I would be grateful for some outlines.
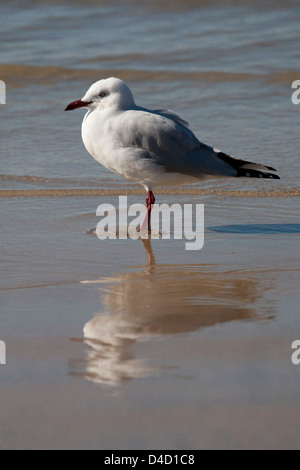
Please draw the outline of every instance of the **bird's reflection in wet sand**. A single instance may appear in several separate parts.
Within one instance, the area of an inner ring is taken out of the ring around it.
[[[135,342],[149,340],[160,336],[191,332],[221,323],[256,318],[257,314],[254,305],[255,301],[261,294],[259,283],[248,275],[242,278],[238,272],[216,272],[213,266],[201,265],[156,265],[150,240],[142,240],[147,256],[147,265],[129,272],[115,275],[109,278],[83,282],[101,283],[100,289],[102,300],[106,308],[105,312],[97,315],[84,325],[84,342],[89,346],[84,363],[84,370],[79,373],[93,382],[117,385],[134,378],[149,376],[162,373],[162,368],[150,366],[147,361],[136,358],[131,348]]]

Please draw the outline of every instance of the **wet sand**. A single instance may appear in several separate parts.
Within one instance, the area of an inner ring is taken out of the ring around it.
[[[299,337],[299,254],[300,225],[295,224],[296,204],[275,198],[234,199],[207,195],[201,200],[205,205],[205,244],[200,252],[185,252],[183,240],[101,240],[85,231],[96,225],[98,218],[90,211],[100,203],[98,198],[39,198],[30,200],[30,211],[26,209],[27,198],[4,200],[1,225],[3,265],[0,296],[3,308],[1,334],[7,345],[7,364],[1,366],[1,420],[0,445],[2,449],[75,448],[130,449],[298,448],[300,427],[299,386],[299,370],[291,361],[291,343]],[[101,197],[101,202],[115,203],[114,197]],[[131,195],[128,202],[137,202],[137,195]],[[47,214],[44,223],[40,223],[42,214]],[[166,202],[172,202],[172,196],[165,196]],[[10,225],[4,222],[9,212]],[[185,196],[180,195],[180,203],[185,202]]]
[[[39,197],[63,197],[86,196],[119,196],[121,190],[123,195],[144,195],[145,191],[142,189],[98,189],[71,189],[39,189],[31,190],[25,189],[15,190],[0,190],[0,198]],[[176,188],[158,188],[155,194],[168,195],[173,195],[176,199],[176,195],[196,195],[199,197],[210,194],[212,195],[240,197],[300,197],[300,188],[290,188],[275,190],[270,188],[268,191],[254,190],[251,191],[239,190],[226,191],[222,190],[208,190],[189,188],[180,189]]]

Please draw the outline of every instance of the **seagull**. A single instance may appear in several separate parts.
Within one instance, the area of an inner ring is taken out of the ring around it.
[[[81,108],[87,108],[82,124],[82,140],[87,150],[95,160],[111,171],[125,178],[138,183],[144,187],[147,193],[146,202],[147,211],[139,230],[146,228],[150,229],[151,208],[155,201],[153,189],[158,186],[180,185],[190,183],[209,178],[224,177],[239,177],[279,179],[278,175],[267,172],[276,170],[272,167],[236,158],[225,153],[200,141],[190,129],[188,123],[172,111],[168,109],[162,109],[152,110],[136,105],[132,93],[125,82],[115,77],[106,78],[93,83],[81,99],[72,102],[66,107],[65,111]]]

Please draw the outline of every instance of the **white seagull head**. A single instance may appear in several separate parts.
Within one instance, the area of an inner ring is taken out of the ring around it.
[[[116,110],[125,110],[135,105],[133,96],[129,88],[126,83],[119,79],[114,77],[100,80],[92,84],[82,99],[74,101],[67,106],[65,110],[71,110],[83,107],[90,109],[94,109],[101,110],[109,108],[113,108]]]

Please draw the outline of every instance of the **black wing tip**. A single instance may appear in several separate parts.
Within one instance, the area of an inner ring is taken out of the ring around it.
[[[253,165],[251,166],[257,165],[257,167],[261,167],[262,169],[263,170],[269,170],[274,172],[278,171],[273,167],[261,164],[257,164],[253,162],[236,158],[226,154],[225,153],[220,151],[216,153],[216,156],[223,161],[231,166],[238,171],[238,173],[241,171],[244,166],[249,165]],[[265,175],[269,173],[263,173],[263,171],[257,170],[255,170],[244,168],[246,172],[258,171],[260,173]],[[281,179],[279,178],[274,175],[273,178],[276,179]],[[237,174],[236,176],[246,176],[242,174],[241,175]],[[250,175],[250,176],[254,177],[256,176],[254,175]],[[259,175],[255,177],[262,177]],[[265,178],[268,176],[264,176]],[[269,177],[272,178],[272,176]]]
[[[239,168],[236,175],[234,176],[239,177],[248,177],[272,179],[280,179],[279,175],[270,173],[264,172],[257,170],[247,169]],[[272,171],[276,171],[276,170],[272,168]],[[271,169],[269,166],[268,169]]]
[[[277,172],[278,171],[274,168],[269,166],[264,165],[266,168],[267,169],[271,171]]]

